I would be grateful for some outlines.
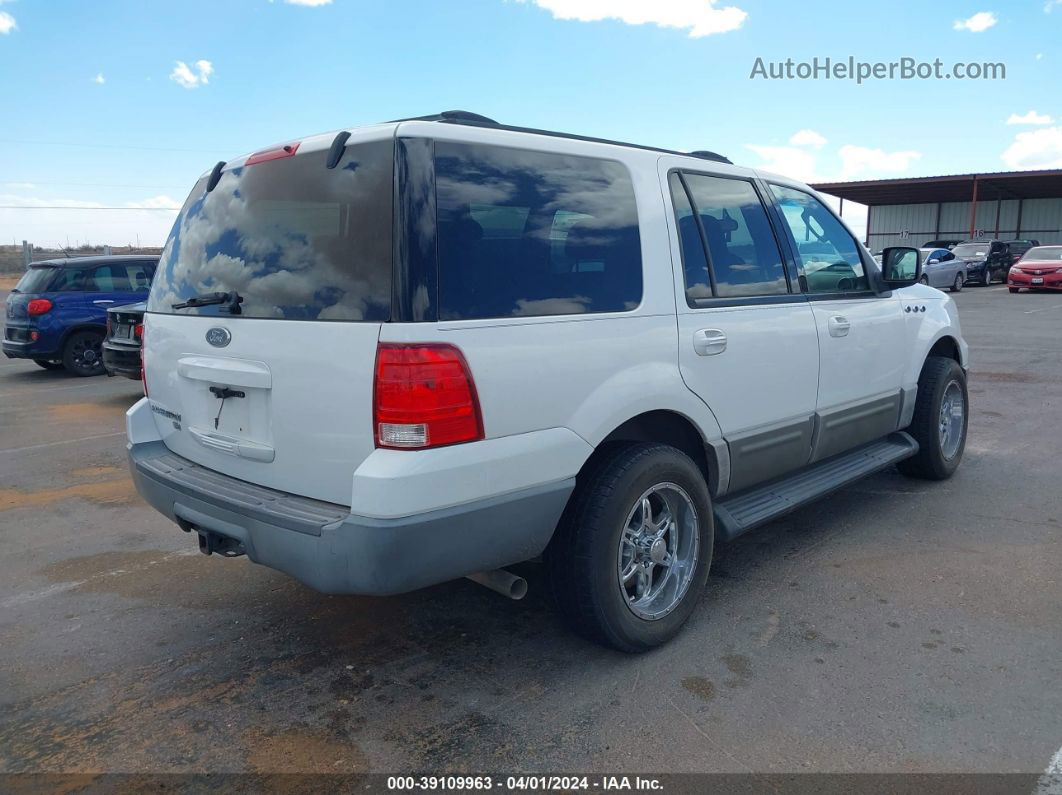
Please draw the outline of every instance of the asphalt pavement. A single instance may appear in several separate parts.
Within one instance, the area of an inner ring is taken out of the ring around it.
[[[956,297],[971,350],[971,415],[965,461],[954,478],[941,484],[909,480],[889,470],[720,548],[702,604],[677,640],[651,654],[624,657],[569,635],[549,608],[542,570],[534,563],[519,567],[531,583],[528,598],[514,603],[466,580],[391,599],[325,596],[247,560],[201,556],[195,540],[139,500],[126,470],[122,413],[140,397],[140,383],[118,378],[79,379],[20,361],[0,360],[0,772],[639,772],[1043,772],[1062,740],[1062,294],[1011,294],[1000,287],[968,288]]]

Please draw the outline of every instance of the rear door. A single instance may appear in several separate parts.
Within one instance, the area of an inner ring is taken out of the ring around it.
[[[226,169],[212,192],[201,179],[178,217],[155,274],[145,319],[146,379],[152,411],[166,445],[176,453],[209,468],[264,486],[349,506],[353,471],[374,448],[372,425],[373,372],[380,326],[391,314],[393,139],[375,141],[355,133],[335,168],[327,165],[329,139],[259,154]],[[221,293],[240,299],[218,304],[208,300]],[[194,306],[196,299],[208,298],[207,305]]]
[[[83,302],[93,320],[98,320],[102,326],[106,321],[106,312],[109,308],[127,303],[132,301],[131,289],[125,264],[121,263],[98,265],[86,273],[83,284]]]
[[[833,212],[809,192],[771,182],[770,189],[800,266],[800,281],[813,309],[819,346],[817,422],[813,459],[818,461],[883,436],[896,429],[899,416],[902,378],[907,356],[906,329],[903,309],[896,291],[880,296],[871,290],[859,244]]]
[[[807,464],[811,448],[818,377],[818,348],[813,311],[790,277],[758,188],[752,179],[720,173],[667,170],[668,158],[662,161],[672,203],[680,266],[676,268],[680,369],[685,383],[715,414],[729,447],[731,459],[730,492],[737,491]]]

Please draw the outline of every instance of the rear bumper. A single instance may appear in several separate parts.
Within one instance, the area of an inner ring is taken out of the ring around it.
[[[141,363],[139,347],[117,345],[106,341],[102,345],[103,353],[102,357],[104,367],[107,372],[114,375],[121,375],[132,379],[139,380],[141,376]]]
[[[137,490],[152,506],[187,530],[211,534],[238,541],[252,561],[284,572],[321,592],[378,595],[396,594],[527,560],[543,552],[576,483],[574,478],[453,507],[400,518],[379,519],[351,514],[348,508],[307,499],[247,483],[200,466],[170,452],[161,441],[129,444],[129,462]]]

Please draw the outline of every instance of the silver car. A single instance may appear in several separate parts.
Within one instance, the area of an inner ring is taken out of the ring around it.
[[[963,268],[963,261],[957,258],[952,251],[942,248],[921,248],[920,252],[923,260],[923,274],[920,280],[925,284],[939,288],[949,288],[953,292],[960,292],[965,282],[966,275]]]

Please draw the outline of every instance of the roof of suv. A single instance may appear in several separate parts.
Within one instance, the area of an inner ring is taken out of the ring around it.
[[[65,258],[59,258],[30,262],[29,267],[43,266],[76,267],[99,265],[114,262],[144,261],[149,260],[158,261],[161,256],[152,254],[144,255],[103,255]]]
[[[453,110],[431,115],[393,120],[394,122],[413,121],[427,121],[481,127],[592,142],[601,143],[695,157],[703,159],[732,164],[729,158],[710,150],[697,150],[690,152],[684,152],[651,146],[562,132],[502,124],[488,117],[468,111]]]

